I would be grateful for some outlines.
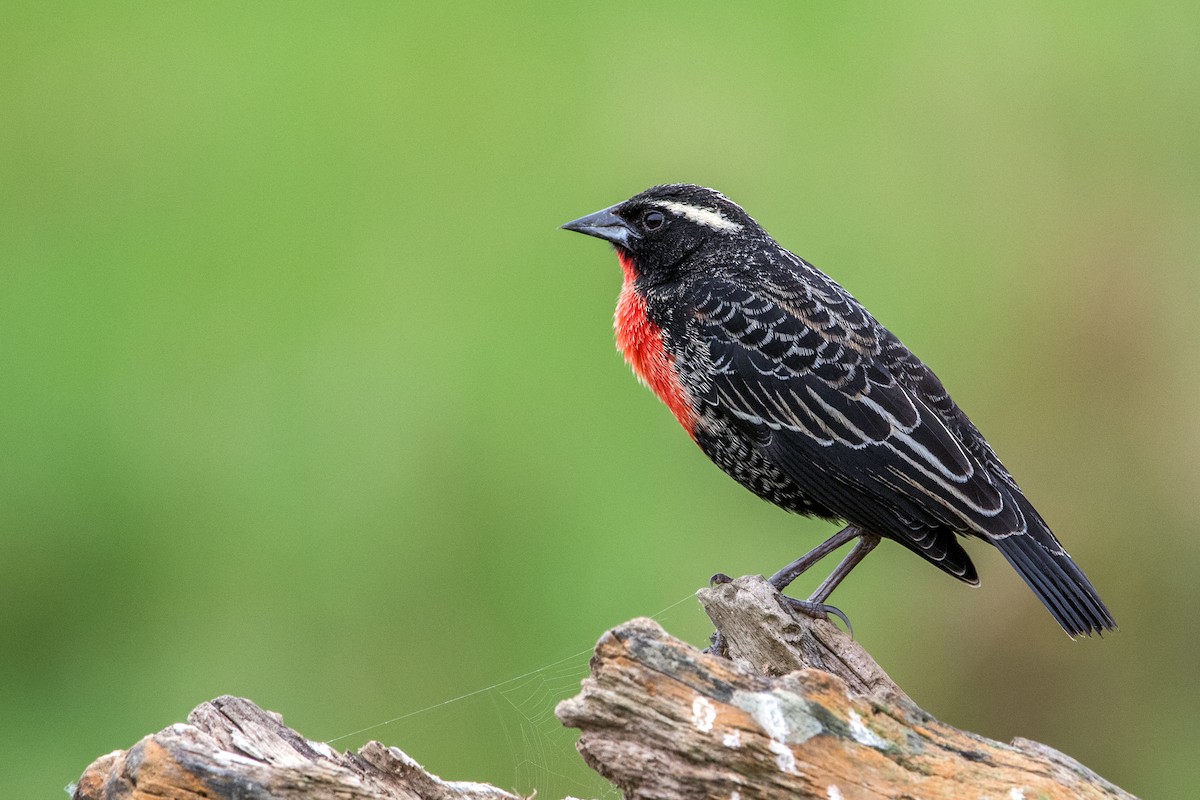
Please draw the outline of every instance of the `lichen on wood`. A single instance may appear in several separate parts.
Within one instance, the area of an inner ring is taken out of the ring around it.
[[[632,798],[846,798],[1046,798],[1050,800],[1132,797],[1062,753],[1021,739],[1007,745],[946,725],[919,708],[884,672],[858,643],[828,621],[793,615],[770,585],[755,576],[700,591],[700,600],[721,633],[729,659],[705,653],[670,636],[652,619],[635,619],[608,632],[599,643],[581,694],[558,705],[559,718],[582,732],[578,746],[586,761]]]

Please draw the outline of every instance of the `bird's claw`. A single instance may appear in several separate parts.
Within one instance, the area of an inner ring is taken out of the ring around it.
[[[780,595],[788,607],[808,616],[820,619],[827,619],[831,615],[836,616],[844,622],[848,633],[853,639],[853,629],[849,617],[840,609],[830,604],[796,599]]]

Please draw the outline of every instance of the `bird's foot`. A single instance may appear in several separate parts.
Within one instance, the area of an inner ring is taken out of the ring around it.
[[[838,617],[844,622],[848,633],[853,639],[853,629],[849,618],[841,609],[829,604],[807,600],[799,600],[783,595],[779,595],[788,607],[805,615],[819,619],[827,619],[830,615]]]
[[[728,659],[728,655],[726,643],[723,635],[718,631],[714,631],[710,637],[710,645],[702,651],[703,653]]]

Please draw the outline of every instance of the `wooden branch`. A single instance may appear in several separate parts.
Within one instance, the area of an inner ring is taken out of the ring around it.
[[[656,622],[637,618],[602,636],[580,694],[558,705],[560,720],[582,731],[578,747],[586,761],[631,798],[689,799],[816,798],[832,800],[867,798],[990,798],[994,800],[1133,798],[1064,754],[1022,738],[1005,745],[943,724],[916,706],[855,641],[832,624],[791,614],[764,580],[749,576],[699,593],[700,600],[722,634],[729,658],[707,654],[666,634]],[[517,796],[486,784],[442,781],[397,749],[372,741],[355,753],[339,753],[284,726],[280,717],[240,698],[223,697],[198,706],[186,721],[147,737],[129,749],[100,757],[87,769],[73,793],[74,800],[241,800],[249,798],[328,800],[518,800]]]
[[[1023,739],[1005,745],[943,724],[915,705],[856,642],[831,623],[791,614],[763,578],[748,577],[699,592],[700,600],[724,638],[730,660],[699,651],[669,635],[654,621],[639,618],[606,633],[599,643],[581,693],[557,706],[559,719],[583,732],[578,746],[586,761],[631,798],[819,798],[823,800],[881,798],[1111,799],[1133,797],[1060,752]]]
[[[188,724],[176,724],[143,739],[127,751],[119,751],[100,757],[84,772],[72,795],[73,800],[247,800],[265,798],[317,800],[522,800],[518,796],[486,784],[444,781],[429,773],[399,749],[371,741],[355,753],[339,754],[327,744],[311,742],[284,725],[278,715],[265,711],[246,699],[224,696],[198,706],[188,717]]]

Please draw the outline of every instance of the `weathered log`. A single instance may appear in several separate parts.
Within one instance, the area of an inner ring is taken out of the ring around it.
[[[144,738],[127,751],[119,751],[100,757],[85,771],[72,794],[73,800],[263,800],[267,798],[317,800],[521,800],[518,796],[486,784],[444,781],[429,773],[399,749],[371,741],[355,753],[338,753],[327,744],[312,742],[284,725],[280,716],[263,710],[249,700],[226,696],[201,704],[189,714],[187,724],[176,724]]]
[[[557,714],[564,723],[583,731],[578,746],[586,761],[631,798],[819,798],[823,800],[878,798],[1108,799],[1132,797],[1071,758],[1048,747],[1019,738],[1008,745],[953,728],[918,708],[853,639],[830,622],[795,616],[762,578],[746,577],[698,593],[722,637],[730,659],[704,653],[666,634],[654,620],[636,619],[607,632],[599,642],[582,693],[559,704]]]
[[[1133,797],[1063,754],[1022,738],[1007,745],[956,729],[923,712],[848,635],[829,622],[794,615],[765,581],[754,576],[699,592],[700,599],[722,635],[728,658],[703,652],[666,634],[656,622],[639,618],[611,630],[600,639],[580,694],[558,705],[559,718],[582,731],[578,746],[585,760],[631,798],[819,798],[829,800],[864,798],[1125,799]],[[247,700],[225,696],[196,707],[185,724],[175,724],[131,747],[96,759],[72,793],[75,800],[242,800],[246,798],[305,798],[309,800],[516,800],[518,796],[486,784],[442,781],[397,749],[372,741],[355,753],[339,753],[326,744],[311,742]]]

